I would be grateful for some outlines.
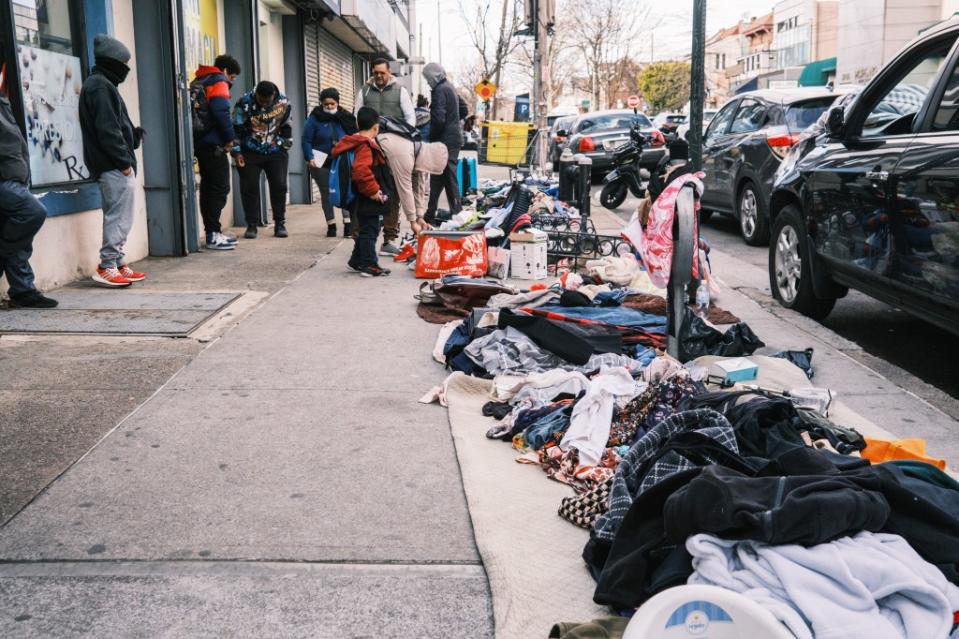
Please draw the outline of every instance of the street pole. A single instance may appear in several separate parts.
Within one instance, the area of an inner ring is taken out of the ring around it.
[[[699,171],[702,167],[702,159],[703,109],[705,97],[705,40],[706,0],[694,0],[693,17],[690,98],[689,159],[694,170]]]
[[[550,10],[551,0],[533,0],[534,4],[533,15],[535,19],[534,90],[536,125],[538,133],[535,148],[536,164],[541,172],[545,172],[547,168],[548,144],[548,127],[547,123],[548,105],[548,97],[545,91],[549,81],[549,74],[547,54],[547,42],[548,34],[547,25],[551,20],[552,16]]]

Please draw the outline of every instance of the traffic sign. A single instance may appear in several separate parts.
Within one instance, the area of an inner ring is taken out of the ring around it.
[[[627,104],[628,108],[637,108],[640,103],[640,98],[636,95],[632,95],[628,97]]]
[[[489,101],[495,93],[497,88],[496,85],[486,80],[483,80],[474,87],[475,94],[483,101]]]

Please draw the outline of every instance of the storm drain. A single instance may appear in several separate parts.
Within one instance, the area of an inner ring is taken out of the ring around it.
[[[128,290],[62,289],[53,296],[60,302],[56,309],[19,309],[0,311],[0,334],[76,334],[186,337],[205,321],[238,298],[239,293],[165,292],[149,292],[135,293]]]

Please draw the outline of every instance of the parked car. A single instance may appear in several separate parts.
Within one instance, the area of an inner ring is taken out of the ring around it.
[[[555,120],[550,128],[549,139],[549,154],[550,160],[555,167],[563,148],[565,148],[568,132],[578,116],[577,115],[559,117]]]
[[[579,114],[579,110],[575,107],[557,107],[548,113],[547,118],[547,124],[551,129],[556,121],[561,118],[572,117],[574,120]]]
[[[709,124],[716,114],[718,110],[714,109],[706,109],[703,113],[703,122],[702,126],[703,132],[705,132]],[[677,128],[677,137],[687,139],[687,134],[689,130],[689,121],[687,116],[687,120]]]
[[[643,150],[641,168],[653,169],[667,152],[665,138],[654,126],[646,115],[629,110],[608,110],[588,113],[580,116],[574,121],[564,148],[570,148],[573,153],[582,153],[592,159],[594,176],[602,176],[612,167],[614,150],[630,140],[630,127],[635,123],[640,127],[640,131],[650,139],[650,145]]]
[[[829,109],[824,131],[816,137],[811,149],[781,171],[769,204],[772,233],[768,265],[772,294],[783,305],[817,319],[825,318],[850,287],[914,314],[959,335],[959,87],[959,65],[955,53],[959,32],[959,19],[955,18],[924,32],[886,65],[852,102]]]
[[[807,127],[815,122],[837,98],[838,94],[824,87],[783,90],[762,90],[744,93],[727,102],[717,113],[706,130],[703,142],[703,169],[706,174],[702,205],[705,210],[731,215],[738,218],[742,235],[747,244],[757,246],[766,244],[769,239],[768,203],[775,175],[782,159]]]
[[[688,116],[681,113],[668,113],[664,112],[658,114],[653,120],[653,126],[657,128],[664,136],[668,143],[675,139],[677,134],[677,129],[682,125],[687,124],[688,120]]]

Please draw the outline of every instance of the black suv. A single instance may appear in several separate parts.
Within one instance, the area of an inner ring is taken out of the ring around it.
[[[851,287],[916,315],[959,335],[959,44],[959,18],[929,29],[900,52],[849,105],[833,107],[827,115],[825,131],[816,138],[815,145],[782,172],[769,204],[772,238],[769,255],[769,271],[772,293],[780,303],[819,320],[828,315],[837,300]]]
[[[807,127],[815,122],[835,100],[838,94],[826,88],[801,88],[786,90],[762,90],[745,93],[726,103],[713,118],[704,135],[703,162],[706,189],[702,199],[703,210],[720,212],[738,217],[742,236],[748,244],[756,246],[767,244],[769,237],[767,206],[775,176],[781,160]]]

